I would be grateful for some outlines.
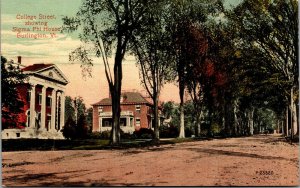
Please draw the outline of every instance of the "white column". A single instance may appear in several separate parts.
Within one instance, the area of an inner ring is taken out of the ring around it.
[[[36,85],[32,85],[30,96],[30,124],[28,125],[30,128],[34,128],[35,126],[35,117],[36,119],[35,115],[36,117],[35,108],[35,99],[36,101],[35,96],[36,96],[35,89]]]
[[[50,130],[53,131],[55,131],[56,115],[56,89],[53,89],[52,92],[52,97],[51,112],[51,126]]]
[[[41,127],[39,128],[44,129],[47,127],[45,125],[46,121],[45,123],[46,119],[46,89],[47,89],[44,85],[42,88],[42,95],[41,110]]]
[[[99,132],[101,132],[102,126],[102,118],[100,116],[99,121]]]
[[[130,117],[126,117],[126,126],[129,127],[130,127]]]
[[[61,96],[61,93],[59,92],[57,92],[56,101],[56,115],[57,121],[55,125],[55,130],[58,130],[58,124],[60,124],[60,119],[58,119],[59,115],[59,111],[60,105],[59,104]]]
[[[161,124],[160,120],[160,116],[158,116],[158,127],[160,127],[160,122]]]
[[[64,126],[65,122],[64,118],[65,119],[65,97],[64,91],[62,91],[61,94],[61,105],[60,120],[60,131]]]

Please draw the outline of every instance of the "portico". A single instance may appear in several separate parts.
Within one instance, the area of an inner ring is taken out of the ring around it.
[[[132,133],[135,131],[134,122],[134,113],[131,111],[121,111],[120,118],[120,127],[123,131],[128,133]],[[100,112],[99,115],[99,132],[111,130],[112,124],[112,112]]]
[[[24,115],[20,113],[18,123],[25,125],[25,129],[4,129],[2,132],[2,138],[47,138],[62,139],[64,138],[61,131],[63,129],[65,122],[65,87],[69,82],[67,78],[63,74],[54,64],[35,64],[23,68],[23,72],[28,75],[26,83],[18,88],[20,95],[24,103]],[[24,122],[20,122],[20,119],[24,119]]]
[[[43,86],[42,83],[33,83],[29,89],[30,101],[29,100],[30,107],[27,113],[30,115],[29,120],[26,124],[28,128],[34,128],[41,129],[49,131],[60,131],[64,124],[64,119],[65,93],[64,89],[48,84]]]

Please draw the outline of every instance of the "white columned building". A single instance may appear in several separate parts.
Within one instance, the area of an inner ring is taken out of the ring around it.
[[[21,114],[20,117],[26,115],[25,129],[4,129],[2,132],[2,138],[42,138],[46,139],[50,138],[57,139],[64,139],[61,130],[64,126],[65,122],[64,118],[65,112],[65,87],[69,82],[65,75],[60,71],[56,65],[52,64],[34,64],[23,68],[23,72],[28,75],[26,83],[21,88],[19,93],[24,100],[23,100],[26,104],[24,106],[24,114]]]

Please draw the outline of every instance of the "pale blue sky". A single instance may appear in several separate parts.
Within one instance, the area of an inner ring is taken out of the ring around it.
[[[24,14],[38,16],[39,14],[50,15],[55,15],[57,19],[49,21],[48,25],[52,27],[62,27],[62,22],[61,18],[64,16],[75,16],[81,4],[82,0],[1,0],[1,54],[3,55],[8,59],[16,60],[16,56],[22,56],[22,63],[25,65],[29,65],[35,63],[55,63],[65,74],[69,78],[70,82],[67,87],[67,95],[70,95],[74,97],[79,95],[82,96],[88,105],[97,102],[100,98],[107,97],[108,93],[107,83],[104,76],[104,69],[102,63],[98,60],[94,62],[95,64],[93,71],[93,78],[83,80],[81,76],[81,69],[79,64],[69,64],[69,53],[81,44],[76,35],[64,34],[59,33],[58,37],[54,39],[49,38],[45,39],[21,39],[16,37],[16,32],[12,32],[13,27],[24,27],[24,20],[16,20],[16,14],[26,15]],[[135,89],[142,90],[138,76],[138,70],[132,60],[124,63],[123,89]],[[176,86],[168,85],[165,88],[170,91],[172,90],[176,94],[168,92],[162,93],[162,99],[178,101],[177,91]],[[227,0],[226,5],[232,4],[234,5],[242,0]],[[131,74],[126,74],[127,69]]]

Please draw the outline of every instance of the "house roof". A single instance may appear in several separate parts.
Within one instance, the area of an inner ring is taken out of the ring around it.
[[[50,64],[38,63],[40,64],[35,64],[24,67],[22,70],[25,74],[29,74],[48,79],[53,81],[57,81],[65,85],[69,83],[69,82],[68,78],[64,75],[62,71],[58,69],[58,67],[54,64]],[[49,72],[52,72],[52,76],[49,76]],[[55,73],[55,76],[53,76],[53,73]]]
[[[32,64],[34,65],[30,65],[22,69],[24,71],[31,71],[33,72],[47,68],[51,66],[53,66],[53,64]]]
[[[151,104],[151,102],[150,102],[139,93],[137,92],[125,92],[120,96],[124,99],[121,102],[121,104]],[[111,105],[111,98],[105,98],[94,104],[92,104],[92,106],[109,105]]]

